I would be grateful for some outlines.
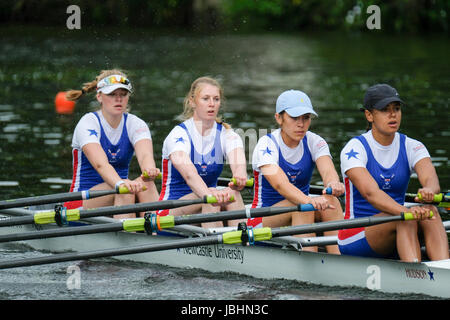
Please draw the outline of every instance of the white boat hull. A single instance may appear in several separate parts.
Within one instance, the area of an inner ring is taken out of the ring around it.
[[[266,246],[217,245],[185,248],[140,254],[117,256],[117,259],[149,263],[153,263],[182,268],[197,268],[213,272],[234,272],[264,279],[286,279],[330,286],[356,287],[393,293],[423,294],[437,297],[450,298],[450,260],[446,260],[434,262],[408,263],[392,260],[333,255],[321,252],[313,253],[294,249],[290,246],[272,245]],[[28,245],[38,250],[47,250],[52,252],[73,251],[79,252],[139,245],[144,244],[174,241],[174,236],[165,235],[149,236],[144,233],[116,232],[25,241]],[[16,233],[36,230],[33,226],[0,227],[0,234]],[[44,228],[58,228],[55,224]]]

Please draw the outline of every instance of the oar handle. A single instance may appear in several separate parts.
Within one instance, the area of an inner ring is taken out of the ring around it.
[[[209,204],[213,204],[218,202],[215,196],[211,195],[206,195],[208,196],[204,196],[204,202]],[[230,199],[231,202],[234,202],[235,200],[234,196],[231,196]]]
[[[246,181],[245,187],[253,187],[254,183],[254,178],[251,178]],[[162,175],[160,172],[155,178],[155,180],[160,180],[162,179]],[[142,174],[143,177],[145,178],[149,178],[148,174],[145,170]],[[235,184],[237,184],[236,180],[234,177],[229,180]]]
[[[148,172],[147,171],[143,171],[142,174],[143,177],[145,178],[149,178]],[[162,175],[160,172],[155,178],[155,180],[160,180],[162,179]]]
[[[443,194],[444,193],[438,193],[440,194],[435,194],[433,198],[433,202],[438,203],[444,201],[444,197],[447,201],[449,197],[448,196]],[[421,193],[418,193],[417,195],[418,199],[422,201],[423,199],[423,195],[422,197]]]
[[[407,221],[410,220],[416,220],[413,213],[409,212],[405,212],[401,214],[403,218],[403,220]],[[434,214],[433,215],[433,211],[429,211],[429,218],[432,218]]]
[[[124,185],[122,185],[116,188],[116,193],[119,194],[126,194],[130,193],[129,189]],[[147,189],[147,187],[145,186],[143,186],[141,191],[146,191]]]
[[[248,179],[245,184],[245,187],[253,187],[254,183],[254,178],[250,178],[252,179]],[[235,178],[234,177],[230,179],[230,183],[231,182],[236,185],[237,185],[237,182]]]

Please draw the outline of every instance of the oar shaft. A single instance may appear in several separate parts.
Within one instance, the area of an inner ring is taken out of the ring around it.
[[[0,235],[0,243],[16,241],[32,240],[58,237],[80,235],[90,234],[94,233],[115,232],[123,230],[123,225],[120,221],[119,223],[107,223],[103,224],[82,226],[62,228],[28,232],[12,234]]]
[[[80,210],[80,219],[87,218],[102,216],[107,216],[126,213],[138,212],[142,212],[156,210],[169,209],[176,208],[189,205],[205,203],[205,199],[201,198],[200,199],[186,200],[169,200],[153,202],[145,203],[139,203],[131,205],[105,207],[101,208],[84,210]]]
[[[11,226],[22,225],[26,224],[30,224],[34,223],[34,217],[32,216],[24,216],[20,217],[14,217],[3,219],[0,220],[0,227]]]
[[[128,219],[123,222],[94,225],[61,228],[13,234],[0,235],[0,243],[7,242],[39,239],[90,234],[95,233],[126,231],[130,232],[141,231],[145,231],[145,218],[138,218],[136,219]],[[171,220],[171,222],[165,222],[161,224],[163,228],[169,228],[177,225],[220,221],[250,217],[260,217],[274,215],[294,211],[310,211],[315,209],[311,204],[288,207],[276,207],[260,208],[214,213],[199,214],[187,216],[181,216],[175,217],[171,216],[161,217],[162,220]]]
[[[170,209],[189,205],[207,203],[214,203],[215,199],[214,197],[209,196],[204,198],[189,200],[170,200],[135,204],[131,205],[102,207],[103,208],[81,210],[75,209],[67,210],[68,221],[74,221],[87,218],[102,216],[109,216],[119,214],[137,212],[141,212],[164,209]],[[16,217],[0,220],[0,227],[35,223],[40,224],[55,223],[55,211],[44,211],[35,213],[34,216],[20,217]]]
[[[55,263],[71,261],[90,259],[125,255],[142,253],[174,249],[195,246],[218,244],[222,242],[222,235],[213,235],[213,236],[185,239],[159,244],[152,244],[135,246],[113,249],[98,250],[78,253],[68,253],[25,259],[20,259],[0,262],[0,269],[12,268]]]
[[[371,217],[354,219],[333,221],[304,225],[294,226],[286,228],[276,228],[272,229],[272,236],[275,237],[310,233],[314,233],[334,230],[356,228],[370,226],[389,222],[405,220],[403,215],[397,215],[399,216],[377,217]]]
[[[0,201],[0,210],[3,209],[37,205],[53,203],[57,202],[59,203],[68,201],[85,200],[94,198],[118,193],[122,194],[124,193],[128,193],[128,189],[125,187],[120,187],[122,188],[107,190],[99,190],[72,192],[62,193],[47,195],[21,198],[9,200]]]
[[[219,221],[248,218],[263,217],[275,215],[289,212],[298,211],[313,211],[316,209],[310,204],[306,204],[302,205],[287,207],[270,207],[247,209],[214,213],[197,214],[195,215],[178,216],[174,217],[174,225],[186,224],[190,224],[210,222]]]

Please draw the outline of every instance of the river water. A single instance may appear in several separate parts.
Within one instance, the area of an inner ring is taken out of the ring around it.
[[[78,101],[73,115],[58,115],[53,108],[56,92],[73,88],[80,89],[82,83],[93,80],[100,70],[118,67],[127,71],[134,87],[134,93],[131,99],[132,112],[148,122],[152,133],[156,161],[160,164],[162,141],[176,123],[176,117],[182,110],[182,101],[192,81],[199,76],[208,75],[218,78],[223,84],[226,97],[223,113],[225,118],[245,139],[248,160],[254,140],[277,126],[273,118],[276,97],[286,89],[299,89],[308,93],[319,116],[313,122],[311,130],[327,139],[339,173],[339,154],[342,147],[352,137],[365,131],[366,124],[359,109],[366,88],[375,83],[386,82],[397,88],[406,105],[403,110],[402,132],[423,142],[429,150],[443,189],[448,190],[450,175],[448,155],[450,85],[448,60],[449,50],[448,38],[438,36],[406,37],[371,34],[316,34],[290,33],[193,35],[180,33],[159,33],[146,30],[94,30],[70,31],[63,28],[25,28],[3,27],[0,31],[2,42],[0,46],[0,200],[5,199],[67,191],[71,177],[71,140],[74,127],[83,114],[96,108],[93,95]],[[183,270],[119,262],[112,260],[82,262],[83,284],[81,290],[67,290],[67,263],[0,272],[0,298],[9,299],[193,299],[423,299],[415,296],[382,295],[365,290],[341,290],[287,281],[264,281],[233,275],[212,275],[196,270]],[[0,248],[1,260],[19,255],[32,256],[41,254],[19,245]],[[413,177],[408,192],[415,192],[419,183]],[[129,171],[132,178],[138,174],[136,162]],[[312,183],[319,183],[319,176],[314,172]],[[231,172],[225,168],[224,177]],[[152,281],[156,273],[159,280]]]

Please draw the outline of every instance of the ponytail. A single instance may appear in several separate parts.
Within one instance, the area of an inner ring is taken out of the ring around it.
[[[104,78],[108,77],[108,76],[116,74],[121,75],[125,77],[127,77],[125,73],[120,70],[116,69],[111,69],[113,70],[102,70],[98,76],[94,80],[90,82],[84,83],[82,89],[80,90],[70,90],[66,92],[66,99],[70,100],[71,101],[76,101],[82,97],[85,94],[89,93],[93,91],[96,91],[97,85],[98,82]]]

